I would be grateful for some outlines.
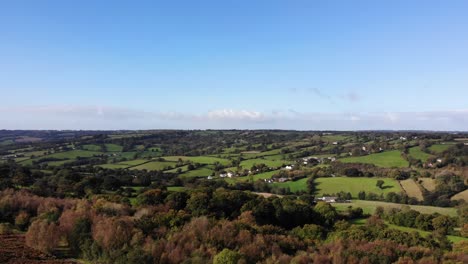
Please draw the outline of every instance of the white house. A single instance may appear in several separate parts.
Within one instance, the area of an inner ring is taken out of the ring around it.
[[[292,170],[293,169],[293,165],[288,165],[284,168],[287,170]]]
[[[335,203],[337,201],[337,197],[322,196],[324,197],[320,198],[317,198],[317,200],[323,201],[329,203]]]

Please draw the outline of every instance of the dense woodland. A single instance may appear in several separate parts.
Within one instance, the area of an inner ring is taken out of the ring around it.
[[[418,263],[466,263],[468,250],[468,205],[465,197],[468,184],[468,134],[457,133],[409,132],[380,131],[376,132],[292,131],[59,131],[3,131],[0,136],[0,234],[25,235],[27,246],[64,258],[84,260],[94,263]],[[343,203],[328,203],[317,200],[322,196],[332,196]],[[376,205],[367,209],[356,206],[360,200]],[[339,184],[341,180],[356,183],[357,189]]]

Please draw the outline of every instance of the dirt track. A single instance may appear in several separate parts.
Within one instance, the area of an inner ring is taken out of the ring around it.
[[[25,241],[24,235],[0,235],[0,263],[13,264],[73,264],[77,264],[77,262],[66,260],[59,260],[52,256],[41,252],[26,246]]]

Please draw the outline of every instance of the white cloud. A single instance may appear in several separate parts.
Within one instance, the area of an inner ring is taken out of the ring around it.
[[[223,109],[221,110],[217,110],[211,111],[206,114],[207,118],[213,120],[244,120],[257,121],[261,121],[265,120],[265,116],[261,113],[256,111],[241,110]]]
[[[265,112],[243,109],[224,109],[214,110],[203,113],[161,112],[151,112],[125,108],[100,106],[63,106],[44,106],[30,107],[0,108],[0,129],[156,129],[160,128],[175,129],[196,129],[215,128],[226,129],[234,128],[261,129],[335,130],[375,130],[379,129],[408,130],[468,130],[468,110],[405,112],[385,112],[363,113],[329,112],[299,112],[293,109]]]

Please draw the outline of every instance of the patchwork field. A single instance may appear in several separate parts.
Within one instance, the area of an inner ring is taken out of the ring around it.
[[[102,150],[101,146],[92,144],[85,144],[87,145],[83,145],[80,147],[84,150],[93,151],[100,151]]]
[[[380,167],[408,167],[408,161],[407,161],[401,157],[401,153],[397,149],[392,151],[388,151],[380,153],[372,154],[364,156],[351,157],[340,159],[341,162],[350,163],[360,163],[373,164]]]
[[[273,186],[279,188],[289,188],[291,192],[306,191],[307,191],[307,178],[305,178],[295,181],[290,181],[282,183],[273,183]]]
[[[176,166],[176,162],[164,161],[152,161],[136,166],[132,167],[129,169],[136,170],[143,170],[145,169],[150,171],[153,170],[166,170],[170,167],[174,168]]]
[[[419,178],[418,181],[421,181],[421,185],[427,190],[430,191],[434,191],[436,187],[435,180],[431,178]]]
[[[186,177],[186,178],[193,177],[205,177],[209,176],[213,174],[213,170],[205,166],[206,167],[202,167],[195,170],[188,171],[179,175],[183,178]]]
[[[191,161],[195,163],[206,164],[213,164],[216,162],[218,162],[223,165],[227,165],[231,162],[230,161],[226,159],[208,156],[164,156],[166,157],[162,157],[167,161],[172,161],[176,162],[180,159],[184,161],[189,160],[187,161]]]
[[[270,179],[273,175],[278,173],[281,170],[275,170],[269,172],[261,173],[250,176],[237,177],[231,178],[225,178],[225,179],[228,183],[243,182],[253,179],[253,181],[261,180],[266,179]]]
[[[432,151],[436,153],[440,153],[446,150],[452,146],[448,144],[435,144],[431,146],[428,148],[431,152]]]
[[[414,158],[417,159],[421,160],[422,162],[426,162],[427,160],[431,155],[427,153],[422,151],[420,148],[421,147],[413,147],[409,149],[409,155]]]
[[[188,165],[184,165],[184,166],[179,167],[164,171],[167,173],[178,173],[176,172],[180,169],[181,172],[185,172],[189,170],[188,167]]]
[[[409,197],[413,197],[417,199],[418,201],[422,201],[423,199],[423,195],[420,188],[419,187],[416,182],[415,183],[413,179],[409,179],[401,181],[400,182],[401,186]]]
[[[341,191],[352,193],[351,194],[353,198],[357,198],[359,192],[364,191],[367,193],[385,194],[390,192],[394,192],[398,193],[402,191],[397,181],[393,179],[385,178],[377,178],[355,177],[330,177],[328,178],[317,178],[315,181],[317,190],[316,193],[319,197],[320,195],[327,194],[337,193]],[[376,186],[377,180],[384,180],[383,190]]]
[[[410,233],[412,232],[416,232],[420,234],[421,236],[425,237],[433,233],[431,233],[431,232],[409,227],[400,226],[392,224],[385,222],[385,223],[389,228],[398,230]],[[468,238],[458,237],[460,236],[454,236],[448,235],[447,237],[452,243],[456,243],[462,241],[468,241]],[[352,224],[363,225],[366,223],[367,219],[355,219],[351,221]]]
[[[290,162],[281,160],[277,160],[257,159],[248,159],[250,160],[245,160],[240,163],[240,166],[246,169],[249,169],[254,165],[264,164],[269,167],[276,168],[283,166],[283,164],[289,164]]]
[[[76,159],[78,157],[89,157],[98,156],[104,154],[101,152],[94,151],[80,150],[70,150],[72,151],[61,152],[55,153],[48,155],[43,156],[38,158],[26,160],[22,162],[21,163],[21,164],[26,165],[31,165],[33,160],[38,160],[44,158],[52,158],[68,160],[68,161]]]
[[[123,149],[123,147],[119,145],[113,144],[105,144],[106,151],[111,152],[121,152]]]
[[[365,213],[372,214],[374,213],[375,209],[379,206],[386,208],[397,208],[408,207],[421,213],[429,214],[436,213],[454,217],[457,216],[457,212],[455,208],[450,208],[430,206],[414,205],[409,205],[392,203],[376,201],[354,200],[350,203],[334,203],[333,206],[342,211],[346,210],[349,206],[356,207],[361,207]]]

